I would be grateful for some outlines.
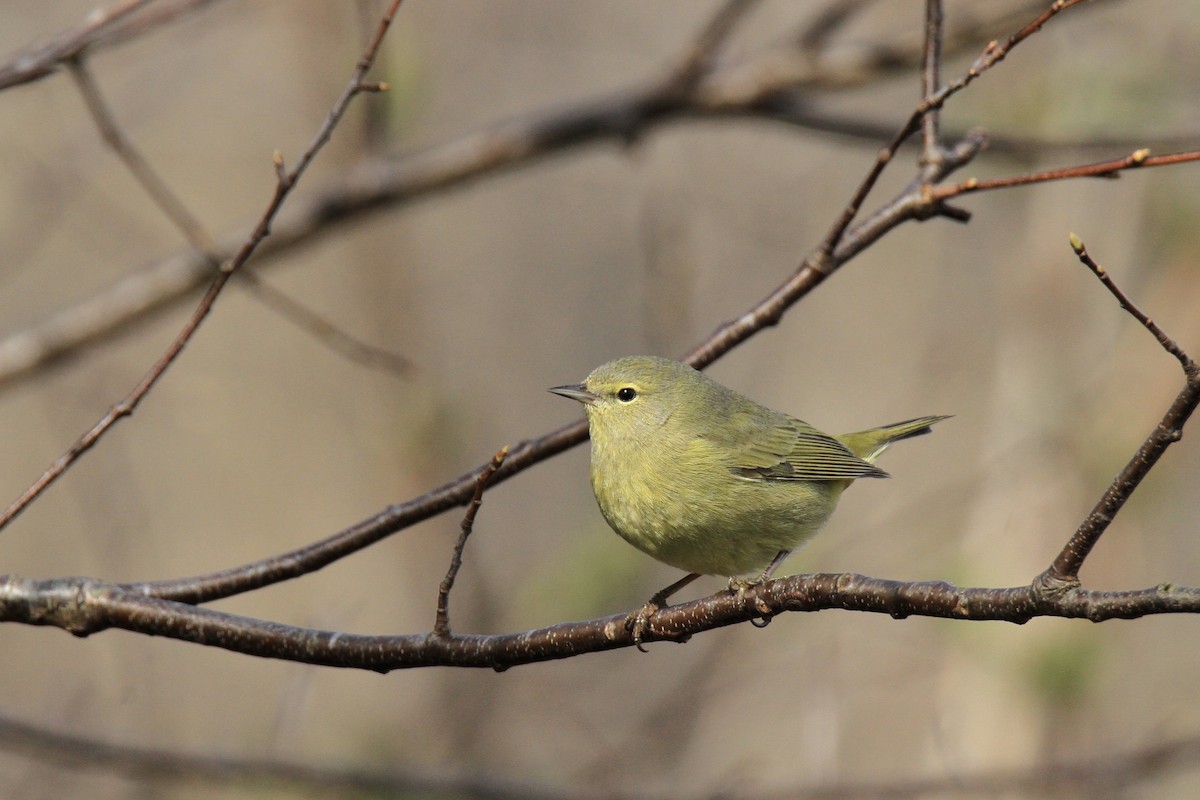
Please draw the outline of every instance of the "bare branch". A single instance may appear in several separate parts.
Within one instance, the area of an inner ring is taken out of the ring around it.
[[[940,84],[941,50],[943,39],[943,9],[941,0],[926,0],[925,31],[924,40],[925,44],[922,73],[922,101],[926,100],[938,91]],[[921,162],[929,176],[928,183],[935,179],[940,166],[941,144],[939,125],[940,117],[938,109],[932,109],[922,117],[922,153]]]
[[[666,83],[680,91],[690,89],[710,71],[720,48],[732,33],[738,23],[758,4],[759,0],[725,0],[706,26],[695,39]]]
[[[320,792],[343,798],[349,793],[368,796],[445,796],[483,800],[553,800],[568,796],[533,784],[489,777],[394,768],[386,771],[329,767],[272,759],[186,754],[170,749],[124,745],[59,731],[10,719],[0,718],[0,750],[23,753],[33,758],[74,769],[92,769],[140,780],[202,782],[217,786],[266,782],[275,786],[305,792]],[[569,797],[576,798],[582,795],[572,792]]]
[[[55,36],[46,42],[28,47],[12,56],[0,69],[0,90],[31,82],[48,76],[65,64],[80,57],[86,52],[119,43],[154,29],[183,15],[211,4],[214,0],[167,0],[155,4],[155,0],[126,0],[107,9],[93,11],[84,22]]]
[[[741,63],[713,64],[689,93],[662,89],[672,85],[670,76],[608,96],[533,114],[394,159],[365,161],[341,183],[311,201],[295,197],[272,227],[272,236],[257,249],[256,262],[260,266],[320,237],[337,232],[341,226],[494,173],[530,163],[568,148],[612,139],[629,140],[660,124],[686,117],[733,119],[760,118],[876,142],[894,136],[895,126],[870,124],[814,109],[809,101],[811,90],[856,86],[920,61],[920,49],[870,57],[866,63],[826,65],[792,44],[763,52]],[[0,341],[0,388],[14,383],[120,333],[182,299],[213,278],[209,263],[183,252],[126,277],[105,292]],[[988,140],[988,146],[997,151],[1029,154],[1117,145],[1125,142],[1057,144],[1033,141]],[[943,53],[962,50],[986,30],[976,26],[947,38]],[[968,131],[954,163],[963,163],[983,146],[983,135]],[[244,237],[240,234],[222,239],[217,251],[220,261],[234,256]],[[686,54],[706,49],[693,45]],[[998,17],[1007,22],[1011,11]]]
[[[606,790],[600,795],[578,785],[555,789],[491,777],[420,772],[397,768],[334,768],[274,759],[189,754],[170,750],[121,744],[0,717],[0,750],[75,769],[90,769],[142,780],[204,782],[218,787],[258,781],[305,792],[328,792],[342,798],[351,792],[374,796],[447,794],[453,797],[483,800],[588,800],[593,797],[614,800],[633,796]],[[813,786],[794,786],[777,795],[757,789],[751,795],[762,800],[778,797],[790,800],[851,800],[924,798],[948,792],[970,797],[1044,795],[1086,789],[1092,797],[1145,781],[1149,777],[1194,769],[1200,750],[1200,736],[1191,735],[1080,760],[1046,762],[1029,767],[953,775],[942,778],[909,779],[898,777],[879,782],[842,782]],[[690,795],[675,791],[668,796],[675,800],[713,800],[712,792]],[[653,800],[660,795],[638,792],[639,800]],[[731,799],[751,794],[721,794]]]
[[[366,547],[396,532],[471,501],[478,476],[484,465],[416,498],[393,506],[336,534],[295,550],[236,567],[196,577],[126,584],[123,588],[143,595],[185,603],[202,603],[250,591],[312,572]],[[503,466],[489,479],[490,486],[507,480],[530,466],[574,446],[587,438],[587,423],[581,419],[538,438],[521,442],[510,451]]]
[[[281,174],[273,196],[254,231],[231,260],[224,263],[190,319],[175,340],[128,395],[114,406],[60,457],[0,515],[0,531],[6,526],[93,446],[119,421],[132,413],[179,355],[207,316],[229,279],[251,256],[270,231],[271,224],[291,190],[329,138],[354,97],[365,90],[363,80],[402,0],[393,0],[380,22],[374,38],[359,60],[351,81],[336,102],[295,169],[286,174]]]
[[[461,523],[460,535],[453,550],[450,566],[439,587],[433,635],[443,637],[450,635],[451,631],[449,617],[449,595],[453,588],[458,572],[461,567],[463,554],[468,539],[472,533],[474,520],[482,502],[483,493],[491,479],[502,465],[508,454],[508,447],[504,446],[496,454],[491,461],[479,474],[475,482],[475,489],[466,513]]]
[[[1174,165],[1200,160],[1200,151],[1195,150],[1152,157],[1148,148],[1141,148],[1124,157],[1085,165],[1048,170],[1013,176],[983,180],[972,178],[957,184],[931,189],[931,197],[938,201],[980,191],[987,191],[1048,182],[1086,177],[1115,178],[1123,171],[1134,169]]]
[[[204,257],[210,268],[215,269],[222,260],[211,235],[169,187],[121,130],[103,98],[82,56],[77,55],[67,62],[71,74],[102,137],[158,207],[184,235],[191,246]]]
[[[246,290],[256,299],[304,332],[314,337],[319,343],[356,364],[400,377],[407,377],[414,368],[413,363],[402,354],[376,345],[354,336],[330,320],[276,288],[262,278],[255,269],[245,268],[237,274],[237,285]]]
[[[202,274],[209,277],[223,259],[211,234],[187,208],[121,130],[81,56],[67,62],[71,73],[103,138],[154,202],[184,236],[201,259]],[[332,350],[361,365],[402,376],[411,370],[411,363],[403,357],[353,337],[314,311],[269,285],[251,270],[241,270],[238,281],[252,296]]]
[[[521,665],[634,646],[634,634],[625,628],[626,613],[510,634],[484,635],[445,634],[361,635],[297,627],[150,597],[119,585],[85,578],[32,580],[0,576],[0,621],[56,626],[82,637],[113,627],[252,655],[318,665],[386,672],[398,669],[437,666],[473,667],[502,670]],[[960,588],[944,582],[903,582],[845,573],[797,575],[770,581],[743,595],[728,591],[660,610],[649,620],[640,640],[684,642],[695,634],[786,612],[838,609],[887,614],[898,619],[913,616],[1023,623],[1042,616],[1087,619],[1096,622],[1161,614],[1200,613],[1200,588],[1162,585],[1141,590],[1111,592],[1046,586],[1039,582],[1015,588]]]
[[[1053,562],[1039,580],[1048,587],[1058,590],[1078,585],[1078,573],[1088,555],[1124,504],[1170,446],[1181,439],[1184,426],[1200,402],[1200,367],[1156,324],[1130,301],[1102,267],[1092,259],[1079,239],[1071,233],[1071,245],[1081,262],[1090,269],[1127,312],[1152,334],[1164,350],[1180,361],[1185,377],[1185,384],[1153,431],[1110,485]]]
[[[1147,315],[1138,308],[1116,284],[1108,273],[1101,265],[1094,261],[1079,238],[1073,232],[1069,237],[1072,248],[1081,262],[1091,270],[1106,288],[1117,300],[1121,308],[1128,313],[1153,335],[1162,348],[1178,360],[1185,374],[1189,379],[1195,376],[1197,364],[1178,344],[1173,338],[1168,335]]]

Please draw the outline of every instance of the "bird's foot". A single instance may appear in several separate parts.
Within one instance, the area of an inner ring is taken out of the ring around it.
[[[657,594],[644,604],[640,609],[629,614],[625,622],[625,629],[631,632],[634,644],[640,652],[649,652],[643,645],[643,639],[648,628],[650,619],[665,606],[665,600],[660,600]]]
[[[766,578],[762,577],[752,579],[737,577],[730,577],[728,584],[728,591],[736,597],[739,605],[745,603],[747,593],[753,592],[754,608],[762,616],[758,619],[752,619],[751,622],[757,627],[764,627],[769,624],[773,616],[771,608],[758,594],[759,587],[765,582]]]
[[[633,642],[641,652],[647,652],[642,642],[647,631],[650,619],[659,611],[668,606],[666,599],[701,576],[697,573],[690,573],[653,595],[641,609],[628,615],[625,624],[625,628],[632,633]],[[681,643],[687,641],[691,634],[664,637]]]

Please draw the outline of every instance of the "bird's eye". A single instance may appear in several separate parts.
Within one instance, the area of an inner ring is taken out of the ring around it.
[[[631,387],[624,387],[619,390],[618,391],[616,396],[621,402],[626,403],[632,402],[637,396],[637,391]]]

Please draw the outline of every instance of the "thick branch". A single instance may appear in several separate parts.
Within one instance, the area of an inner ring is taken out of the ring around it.
[[[633,646],[633,634],[625,628],[626,613],[582,622],[565,623],[514,634],[480,635],[449,634],[365,635],[301,628],[148,597],[118,585],[84,578],[68,578],[40,581],[8,576],[0,579],[0,620],[54,626],[84,637],[111,627],[171,638],[257,656],[328,666],[385,672],[416,667],[447,666],[504,669],[514,666]],[[1083,618],[1096,622],[1170,613],[1200,613],[1200,588],[1161,586],[1132,591],[1102,592],[1075,587],[1064,591],[1046,591],[1036,585],[1010,588],[960,588],[944,582],[908,583],[847,573],[792,576],[769,582],[741,597],[728,591],[660,611],[651,618],[641,640],[684,640],[704,631],[790,611],[851,610],[887,614],[894,617],[925,616],[950,619],[1006,621],[1020,624],[1039,616]]]

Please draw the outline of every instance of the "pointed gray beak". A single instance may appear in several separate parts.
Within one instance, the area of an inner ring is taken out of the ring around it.
[[[549,388],[548,391],[577,401],[587,405],[595,403],[600,397],[586,390],[584,384],[576,384],[574,385],[567,385]]]

